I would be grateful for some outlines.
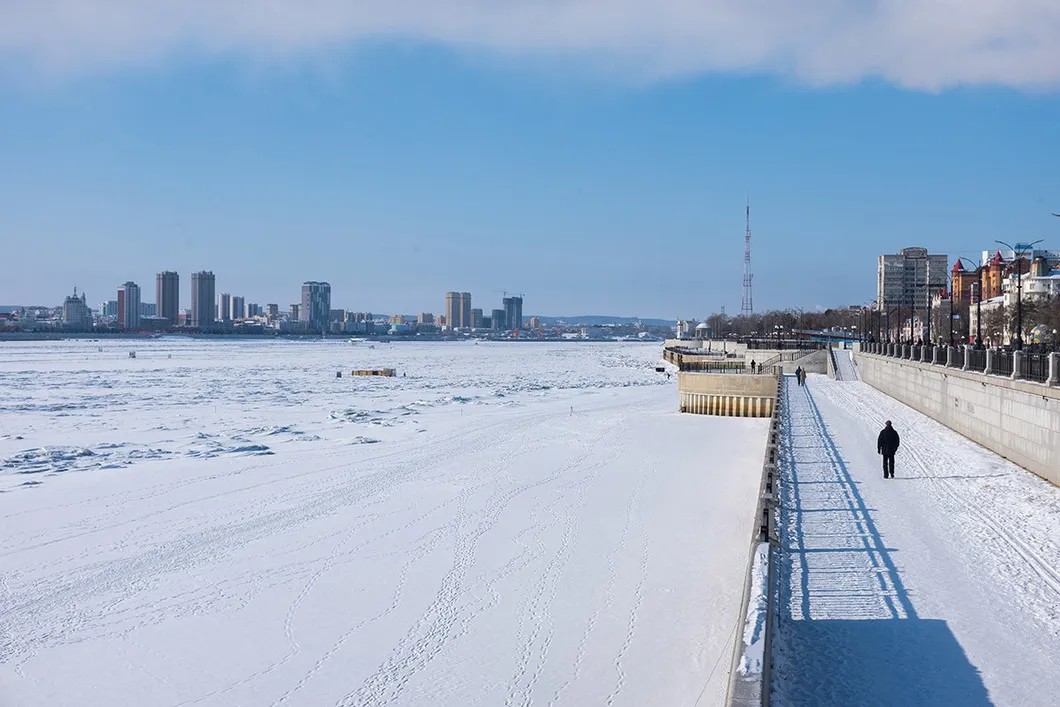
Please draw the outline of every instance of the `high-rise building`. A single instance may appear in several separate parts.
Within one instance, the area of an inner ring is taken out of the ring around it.
[[[522,313],[523,299],[520,295],[502,298],[505,315],[505,326],[506,330],[518,330],[522,328]]]
[[[215,277],[211,270],[192,273],[191,278],[191,326],[198,328],[210,328],[214,326],[215,318]]]
[[[157,317],[157,307],[156,303],[142,302],[140,304],[140,317]]]
[[[331,306],[331,291],[330,284],[326,282],[306,281],[302,287],[302,294],[299,320],[305,322],[311,330],[323,331],[328,329]]]
[[[65,298],[62,317],[63,325],[71,329],[80,330],[87,330],[92,328],[93,320],[91,309],[87,306],[87,299],[84,291],[79,297],[75,287],[73,295]]]
[[[260,304],[256,303],[248,303],[246,306],[246,314],[247,318],[254,318],[262,316],[262,308]]]
[[[245,298],[240,296],[232,296],[230,306],[230,319],[235,320],[240,320],[246,318]]]
[[[140,287],[134,282],[128,281],[118,290],[120,312],[119,317],[121,324],[126,330],[133,331],[138,330],[140,325]]]
[[[270,303],[265,304],[265,312],[266,316],[270,319],[276,319],[279,317],[278,304]]]
[[[300,305],[296,303],[292,303],[289,308],[289,314],[288,319],[291,321],[300,321],[301,317],[301,309]]]
[[[459,309],[460,313],[459,328],[472,328],[471,305],[471,293],[467,292],[462,292],[460,295],[460,304]]]
[[[169,320],[171,326],[177,326],[179,310],[179,276],[177,272],[164,271],[157,274],[156,279],[156,314]]]
[[[107,318],[117,316],[117,300],[108,300],[101,303],[99,309],[100,316]]]
[[[217,313],[217,319],[223,322],[231,321],[231,293],[222,293],[218,296]]]
[[[470,326],[474,329],[480,329],[483,325],[483,313],[482,309],[470,309]]]
[[[495,331],[501,331],[505,330],[505,309],[493,309],[491,315],[491,329]]]
[[[877,298],[878,308],[882,311],[902,307],[926,310],[929,294],[948,285],[947,281],[949,274],[948,259],[947,255],[929,255],[926,248],[910,247],[903,249],[894,255],[880,255],[878,259],[878,293]]]
[[[927,315],[931,298],[934,293],[947,287],[950,276],[947,255],[930,255],[925,247],[907,247],[893,255],[880,255],[878,259],[878,284],[877,307],[888,323],[887,338],[910,340],[929,337],[931,333]]]
[[[459,292],[450,291],[445,294],[445,323],[448,328],[453,329],[458,328],[459,318],[460,296]]]
[[[435,318],[432,313],[420,313],[417,318],[417,324],[435,324]]]

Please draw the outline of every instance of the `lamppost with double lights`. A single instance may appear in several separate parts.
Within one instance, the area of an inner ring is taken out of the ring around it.
[[[1028,244],[1017,243],[1018,250],[1012,246],[1004,242],[997,240],[995,242],[1008,248],[1013,251],[1014,261],[1017,271],[1017,328],[1015,344],[1015,350],[1022,350],[1023,346],[1022,331],[1022,285],[1021,276],[1022,270],[1021,263],[1022,257],[1021,253],[1029,251],[1033,253],[1033,246],[1043,241],[1043,238]]]

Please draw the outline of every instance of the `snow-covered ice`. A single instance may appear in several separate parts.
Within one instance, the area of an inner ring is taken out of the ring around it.
[[[678,415],[674,383],[654,371],[662,352],[656,344],[355,344],[327,341],[217,341],[166,338],[150,341],[0,343],[0,705],[460,705],[717,704],[723,700],[744,580],[767,421]],[[378,365],[399,369],[397,378],[336,378],[335,372]]]
[[[776,704],[864,705],[868,704],[1055,705],[1060,677],[1060,489],[859,381],[837,381],[811,374],[806,387],[787,384],[782,457],[782,502],[779,629],[774,638],[774,697]],[[889,418],[902,437],[893,479],[884,479],[875,436]]]

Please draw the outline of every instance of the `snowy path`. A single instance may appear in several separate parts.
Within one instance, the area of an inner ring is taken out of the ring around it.
[[[783,459],[781,601],[780,624],[775,643],[774,695],[778,704],[892,704],[1031,705],[1055,704],[1060,657],[1060,490],[859,381],[835,381],[815,374],[804,388],[788,384]],[[902,437],[894,480],[884,480],[874,442],[884,419],[891,419]]]
[[[837,379],[844,381],[855,381],[860,379],[856,366],[853,360],[853,351],[841,349],[834,350],[837,367]]]
[[[483,346],[405,346],[359,352],[336,346],[226,345],[197,343],[154,349],[143,343],[136,360],[78,347],[77,359],[8,361],[24,412],[0,417],[0,481],[0,705],[682,705],[722,703],[739,607],[767,422],[679,415],[674,388],[654,372],[659,347]],[[352,356],[383,357],[410,375],[387,380],[336,380],[333,370]],[[107,390],[95,382],[70,387],[99,369],[99,381],[120,380],[128,408],[85,405]],[[59,441],[94,453],[68,458],[14,452]],[[225,454],[189,456],[214,439]],[[157,368],[172,365],[191,374],[160,377]],[[260,391],[247,395],[246,380],[265,380]],[[122,450],[151,450],[136,458]]]

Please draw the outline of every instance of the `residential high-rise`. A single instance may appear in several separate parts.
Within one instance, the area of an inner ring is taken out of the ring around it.
[[[301,309],[300,304],[292,303],[289,308],[289,312],[288,319],[291,321],[301,321]]]
[[[483,325],[483,313],[482,309],[477,308],[470,310],[470,326],[474,329],[480,329]]]
[[[505,330],[518,330],[522,328],[522,313],[523,299],[520,295],[502,298],[505,315]]]
[[[170,326],[177,326],[179,310],[179,276],[177,272],[164,271],[157,274],[156,279],[156,314],[169,320]]]
[[[299,319],[307,324],[311,330],[324,331],[328,330],[331,305],[331,291],[330,284],[326,282],[308,281],[303,283]]]
[[[502,331],[506,329],[505,316],[505,309],[493,309],[491,316],[491,328],[495,331]]]
[[[459,305],[460,319],[459,328],[467,329],[472,327],[471,302],[471,293],[463,291],[460,295]]]
[[[191,326],[200,329],[213,327],[215,320],[215,277],[211,270],[192,273],[191,278]]]
[[[235,320],[240,320],[246,318],[245,298],[240,296],[232,296],[230,304],[230,319]]]
[[[884,314],[898,309],[899,318],[893,321],[891,328],[897,336],[901,336],[900,330],[893,325],[897,322],[906,321],[909,327],[906,332],[911,338],[914,334],[912,320],[917,317],[926,318],[928,302],[932,293],[947,286],[950,274],[947,255],[930,255],[926,248],[908,247],[893,255],[880,255],[878,259],[878,284],[877,307]]]
[[[279,317],[278,304],[272,303],[267,303],[265,306],[265,313],[267,317],[271,320],[275,320]]]
[[[118,290],[119,298],[120,320],[122,325],[126,330],[133,331],[138,330],[140,325],[140,287],[134,282],[128,281]]]
[[[452,291],[446,293],[445,298],[445,314],[444,314],[446,326],[451,329],[455,329],[459,327],[460,316],[459,315],[460,301],[461,293]]]
[[[219,321],[226,322],[231,320],[231,293],[221,293],[218,297],[217,314],[217,318]]]
[[[260,304],[256,303],[248,303],[246,306],[246,314],[247,318],[254,318],[262,316],[262,308]]]

